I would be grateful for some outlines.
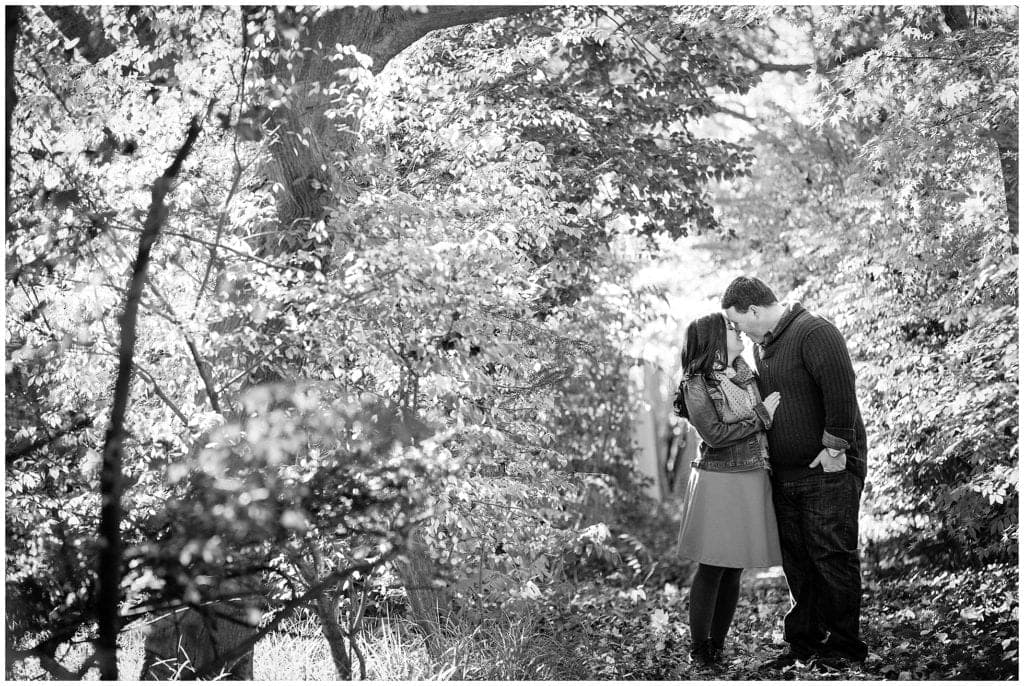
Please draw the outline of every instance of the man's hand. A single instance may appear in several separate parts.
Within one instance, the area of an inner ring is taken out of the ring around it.
[[[778,391],[772,393],[765,397],[762,402],[765,408],[768,413],[770,418],[774,418],[774,414],[780,403],[781,397]]]
[[[818,454],[814,460],[809,466],[812,469],[820,465],[825,473],[833,473],[845,470],[846,466],[846,455],[845,451],[834,458],[830,456],[827,449],[822,449]]]

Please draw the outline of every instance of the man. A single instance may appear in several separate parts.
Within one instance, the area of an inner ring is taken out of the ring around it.
[[[861,584],[858,545],[858,509],[866,472],[867,452],[866,435],[855,392],[855,375],[843,337],[832,323],[807,311],[799,303],[780,304],[771,289],[758,278],[738,277],[728,287],[720,303],[730,324],[754,340],[759,389],[764,397],[777,390],[782,398],[768,435],[773,492],[785,573],[793,604],[783,623],[789,650],[767,664],[777,668],[812,659],[836,666],[845,661],[863,662],[868,651],[859,634]]]

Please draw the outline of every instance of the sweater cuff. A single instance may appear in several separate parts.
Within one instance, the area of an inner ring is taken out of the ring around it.
[[[753,408],[756,415],[761,420],[764,425],[765,429],[771,428],[772,422],[772,418],[762,402],[758,402]]]
[[[850,443],[847,441],[833,435],[824,430],[822,438],[822,444],[827,448],[846,450],[850,447]]]

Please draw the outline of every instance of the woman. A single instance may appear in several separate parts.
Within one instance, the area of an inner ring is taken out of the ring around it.
[[[752,371],[740,355],[743,349],[742,336],[720,313],[697,318],[687,326],[682,357],[683,378],[674,404],[679,415],[688,419],[703,439],[689,479],[679,540],[680,555],[699,563],[690,589],[689,612],[692,639],[691,658],[703,667],[719,662],[739,596],[740,578],[743,568],[772,566],[782,564],[768,472],[766,431],[781,400],[777,392],[761,400]]]

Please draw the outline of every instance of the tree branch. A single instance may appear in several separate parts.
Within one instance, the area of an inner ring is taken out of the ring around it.
[[[761,74],[775,72],[782,73],[797,72],[802,73],[814,68],[815,65],[810,63],[784,64],[768,63],[755,60],[757,67],[754,73]]]
[[[117,50],[117,46],[106,38],[102,25],[98,25],[84,15],[78,8],[56,5],[44,5],[42,10],[64,36],[70,40],[78,39],[76,46],[82,56],[90,62],[94,63],[111,55]]]
[[[136,364],[136,371],[146,379],[155,393],[172,411],[182,422],[187,429],[191,430],[191,423],[181,410],[177,406],[166,394],[159,385],[151,373]]]
[[[779,64],[766,62],[755,55],[753,51],[742,46],[737,46],[736,49],[739,54],[746,59],[755,63],[757,65],[754,74],[762,74],[768,72],[804,72],[815,67],[814,63],[786,64]]]
[[[186,332],[185,338],[187,346],[193,358],[202,381],[212,409],[220,415],[222,412],[216,390],[208,369],[200,355],[192,337]]]
[[[236,249],[223,244],[219,244],[189,235],[181,232],[169,231],[165,231],[162,235],[172,236],[183,239],[183,240],[213,249],[228,251],[246,260],[252,261],[277,270],[283,271],[294,269],[294,265],[284,264],[278,264],[260,257],[259,256]],[[112,223],[111,229],[141,233],[141,229],[123,224],[119,225]]]
[[[249,652],[255,644],[265,636],[274,631],[281,622],[295,610],[319,596],[328,588],[357,572],[368,573],[391,557],[393,553],[389,554],[374,561],[358,564],[331,573],[312,586],[302,595],[286,603],[270,621],[251,636],[248,637],[223,655],[206,664],[197,667],[195,671],[195,679],[204,679],[213,677],[225,665],[231,664]]]
[[[747,122],[754,123],[755,119],[745,114],[718,104],[713,104],[712,109],[715,112],[722,113]]]
[[[870,52],[878,47],[877,40],[870,43],[860,45],[852,47],[845,51],[840,55],[829,60],[822,65],[822,70],[828,72],[852,60],[862,56]]]
[[[50,634],[31,647],[21,650],[8,650],[7,655],[8,663],[13,659],[38,658],[42,666],[49,672],[60,679],[78,681],[90,667],[95,658],[95,654],[91,655],[80,668],[78,674],[73,673],[58,662],[54,655],[59,646],[72,640],[74,636],[88,621],[85,617],[78,615],[73,615],[71,620],[62,625],[47,628]]]
[[[28,658],[35,658],[39,660],[41,666],[48,672],[59,680],[68,681],[79,681],[81,677],[64,667],[54,656],[47,652],[40,646],[37,646],[26,650],[10,650],[7,656],[8,660],[20,660]]]
[[[212,270],[216,260],[217,249],[220,243],[229,208],[232,200],[237,191],[244,168],[241,163],[238,152],[239,137],[238,128],[233,127],[232,152],[234,162],[232,180],[219,217],[213,246],[209,250],[210,256],[197,292],[193,313],[193,318],[198,311]],[[241,42],[242,48],[241,67],[236,98],[236,103],[241,111],[244,99],[248,64],[250,59],[249,39],[246,26],[247,20],[243,11],[241,26]]]
[[[119,616],[122,544],[120,534],[123,481],[122,469],[124,428],[130,392],[139,311],[152,250],[168,214],[165,199],[195,143],[201,130],[201,118],[197,115],[190,120],[185,141],[164,174],[153,183],[151,205],[145,221],[121,320],[121,339],[119,349],[119,362],[111,411],[110,423],[105,442],[100,483],[101,505],[99,535],[101,543],[98,562],[98,588],[95,612],[98,625],[96,648],[102,680],[118,680],[117,639],[120,628]]]
[[[838,56],[823,62],[809,63],[773,63],[763,61],[750,51],[740,48],[736,49],[743,57],[755,63],[754,74],[759,75],[767,73],[804,73],[813,69],[817,69],[822,72],[828,72],[875,49],[878,45],[873,42],[851,47]]]
[[[288,343],[287,339],[282,341],[272,349],[264,354],[257,362],[222,384],[220,390],[225,391],[232,385],[257,369],[269,358]]]
[[[326,40],[342,36],[357,48],[374,59],[371,71],[375,74],[379,73],[387,63],[405,49],[430,32],[454,26],[532,12],[539,7],[526,5],[458,5],[444,6],[428,6],[426,13],[394,6],[375,9],[364,7],[349,7],[327,12],[317,21],[312,31],[314,36]]]
[[[154,313],[165,318],[177,327],[184,338],[202,381],[212,408],[216,413],[221,413],[218,397],[208,368],[201,356],[195,343],[194,339],[175,312],[169,301],[162,293],[155,283],[149,282],[150,289],[168,311],[162,312],[152,307]],[[122,254],[120,247],[115,244],[115,250]],[[175,412],[182,416],[180,412]]]
[[[5,453],[5,462],[8,464],[17,459],[31,453],[40,448],[51,443],[68,434],[93,425],[93,417],[83,414],[76,414],[72,419],[54,433],[42,438],[38,439],[27,445]]]

